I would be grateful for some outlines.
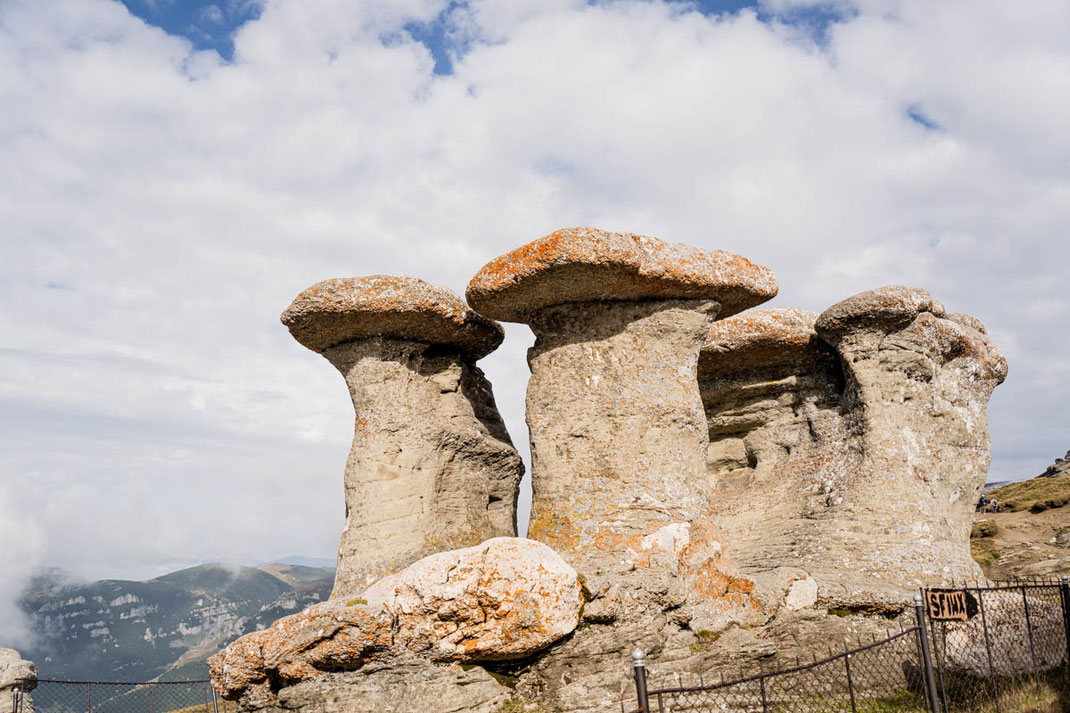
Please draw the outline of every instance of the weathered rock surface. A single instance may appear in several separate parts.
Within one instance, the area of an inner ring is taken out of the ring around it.
[[[353,596],[384,575],[399,570],[423,556],[445,550],[474,545],[491,537],[516,535],[516,498],[523,467],[494,403],[491,386],[473,362],[501,342],[502,327],[472,312],[455,294],[415,278],[376,276],[322,282],[301,294],[281,317],[299,342],[322,353],[346,378],[356,415],[353,442],[346,468],[345,483],[347,517],[338,554],[338,566],[333,597]]]
[[[728,253],[701,250],[633,234],[618,234],[587,228],[571,228],[556,232],[488,263],[472,280],[467,291],[469,301],[484,313],[502,319],[528,322],[537,338],[527,357],[532,374],[527,393],[527,416],[532,448],[533,504],[529,536],[551,545],[601,589],[606,577],[659,561],[670,574],[682,568],[699,578],[709,578],[718,547],[704,523],[710,501],[703,465],[707,429],[695,377],[698,352],[710,324],[719,313],[737,311],[775,295],[776,281],[770,270]]]
[[[414,657],[435,661],[481,662],[530,657],[575,630],[584,600],[583,589],[575,570],[544,544],[520,538],[495,538],[478,546],[429,556],[400,572],[379,581],[360,598],[345,600],[336,598],[280,620],[269,629],[244,636],[208,662],[216,688],[225,698],[262,694],[318,678],[330,672],[356,670],[373,661],[408,660]]]
[[[1057,458],[1054,464],[1047,467],[1040,477],[1056,477],[1070,472],[1070,452],[1069,450],[1063,458]]]
[[[1030,649],[1027,623],[1020,593],[1009,591],[985,593],[985,618],[977,615],[964,622],[947,622],[946,627],[946,658],[943,665],[947,671],[982,678],[991,676],[1011,676],[1052,669],[1060,665],[1066,654],[1061,606],[1033,597],[1029,598],[1029,611],[1033,640]],[[986,646],[986,627],[989,647]]]
[[[277,696],[266,691],[261,692],[257,707],[267,712],[299,711],[303,713],[350,713],[354,711],[375,711],[379,713],[496,713],[512,698],[510,689],[500,684],[483,668],[436,664],[423,660],[406,660],[379,666],[371,665],[358,671],[331,673],[320,679],[307,681],[280,690]]]
[[[17,650],[6,648],[0,648],[0,690],[7,690],[18,684],[23,684],[26,690],[31,690],[36,686],[37,678],[37,671],[34,663],[23,659]]]
[[[615,233],[587,227],[564,228],[497,258],[484,266],[470,282],[466,294],[469,303],[481,313],[503,321],[524,322],[545,307],[585,302],[678,299],[718,299],[722,318],[761,303],[777,295],[777,284],[773,272],[738,255],[718,250],[704,250],[633,233]]]
[[[963,314],[947,318],[942,307],[924,290],[896,287],[865,292],[828,308],[819,318],[799,310],[753,310],[713,325],[700,359],[699,376],[711,439],[707,463],[714,495],[717,528],[729,534],[724,547],[736,574],[758,582],[756,598],[771,611],[781,606],[797,608],[818,602],[861,609],[900,605],[915,587],[978,577],[981,572],[970,556],[968,539],[972,509],[986,476],[989,456],[985,408],[992,390],[1006,375],[1006,364],[976,319]]]
[[[6,648],[0,648],[0,700],[7,704],[17,700],[17,706],[13,709],[23,713],[34,713],[35,708],[34,701],[31,691],[37,687],[37,672],[35,664],[22,658],[17,650]]]

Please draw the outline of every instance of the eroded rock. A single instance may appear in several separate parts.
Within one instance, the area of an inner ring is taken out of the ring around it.
[[[915,587],[977,577],[981,573],[970,556],[968,540],[973,506],[985,481],[989,456],[985,408],[992,390],[1006,375],[1006,364],[975,318],[964,315],[945,316],[943,307],[922,289],[891,287],[863,293],[831,307],[820,316],[793,309],[754,310],[714,324],[700,359],[700,379],[711,439],[707,462],[720,530],[731,534],[724,544],[737,574],[758,582],[757,599],[767,606],[795,608],[812,595],[797,582],[811,580],[818,584],[815,601],[859,610],[902,605]]]
[[[34,713],[34,700],[31,692],[37,687],[37,670],[34,663],[23,659],[17,650],[6,648],[0,648],[0,700],[7,702],[17,702],[15,709],[21,713]]]
[[[339,548],[334,597],[353,596],[381,577],[432,553],[476,544],[491,537],[516,535],[516,498],[523,467],[496,408],[489,383],[473,362],[501,343],[502,327],[470,310],[460,298],[447,290],[412,277],[375,276],[324,281],[301,293],[281,317],[299,343],[321,353],[345,376],[356,414],[354,437],[345,475],[347,517]]]
[[[209,661],[214,686],[226,698],[257,695],[322,677],[330,672],[360,669],[371,662],[403,661],[418,658],[433,661],[466,663],[527,658],[575,630],[583,603],[583,588],[576,571],[545,545],[521,538],[494,538],[476,547],[434,554],[393,575],[382,579],[361,596],[350,599],[334,598],[276,622],[271,628],[241,637]]]
[[[527,357],[531,371],[526,404],[532,451],[533,506],[528,535],[555,548],[600,589],[603,577],[657,561],[671,570],[683,565],[697,570],[716,557],[716,545],[700,522],[707,514],[710,499],[702,465],[707,436],[695,375],[698,350],[713,319],[764,301],[776,293],[775,279],[769,270],[731,253],[701,250],[633,234],[613,233],[587,228],[561,229],[488,263],[472,280],[466,293],[473,307],[494,318],[529,323],[537,338]]]

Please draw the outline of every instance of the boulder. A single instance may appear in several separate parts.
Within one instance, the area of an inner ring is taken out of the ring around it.
[[[334,597],[354,596],[382,576],[398,570],[428,554],[476,544],[491,537],[516,535],[516,499],[523,467],[496,407],[490,385],[474,362],[501,343],[502,327],[470,310],[459,297],[446,289],[412,277],[374,276],[323,281],[301,293],[281,317],[299,343],[321,353],[344,375],[356,413],[353,443],[345,470],[346,522],[339,549]]]
[[[1060,665],[1066,656],[1062,607],[1034,596],[1029,596],[1029,622],[1032,626],[1032,644],[1031,648],[1023,598],[1018,590],[983,592],[985,611],[984,619],[979,613],[964,622],[952,621],[945,624],[945,644],[939,648],[946,653],[943,665],[946,671],[981,678],[996,676],[1014,676],[1052,669]],[[985,624],[987,624],[988,648],[986,644]],[[989,657],[989,646],[991,651],[991,671]]]
[[[11,702],[12,710],[16,713],[34,713],[35,708],[33,697],[31,693],[37,686],[37,671],[34,663],[23,659],[17,650],[6,648],[0,648],[0,701]]]
[[[31,690],[37,686],[37,671],[34,663],[23,659],[17,650],[7,648],[0,648],[0,690],[9,690],[17,685],[24,690]]]
[[[335,598],[278,621],[271,628],[244,636],[208,661],[214,686],[226,698],[238,698],[266,687],[272,691],[322,677],[330,672],[357,670],[371,663],[418,658],[431,661],[468,663],[526,658],[574,631],[585,598],[577,572],[546,546],[528,539],[494,538],[476,547],[436,554],[423,559],[395,575],[382,579],[361,596],[347,600]]]

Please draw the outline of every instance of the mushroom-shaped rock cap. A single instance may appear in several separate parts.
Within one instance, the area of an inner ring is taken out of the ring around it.
[[[373,337],[383,337],[455,346],[473,359],[478,359],[494,350],[503,341],[504,333],[500,325],[471,310],[459,296],[445,288],[414,277],[374,275],[362,277],[329,279],[318,283],[300,293],[280,317],[297,342],[319,353],[344,342]]]
[[[582,227],[562,229],[497,258],[484,266],[470,282],[466,295],[470,304],[480,312],[499,320],[523,322],[540,309],[559,304],[595,301],[669,299],[716,299],[722,303],[720,317],[731,315],[772,298],[777,292],[776,278],[771,270],[734,254],[718,250],[704,250],[631,233],[616,233]]]
[[[765,367],[795,362],[799,359],[831,354],[830,348],[819,340],[814,329],[817,314],[800,308],[786,307],[749,310],[712,324],[699,356],[699,372],[704,373]]]
[[[944,305],[937,301],[924,289],[899,286],[889,286],[862,292],[833,305],[824,311],[818,318],[815,325],[816,331],[823,336],[833,336],[862,327],[875,327],[885,329],[895,329],[911,323],[919,313],[928,312],[937,317],[945,317]]]

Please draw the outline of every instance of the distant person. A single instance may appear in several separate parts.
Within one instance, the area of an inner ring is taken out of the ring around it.
[[[979,512],[983,513],[987,510],[988,501],[987,497],[983,494],[979,498],[978,508]]]
[[[990,498],[990,502],[993,513],[999,512],[999,504],[997,498]]]

